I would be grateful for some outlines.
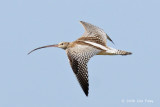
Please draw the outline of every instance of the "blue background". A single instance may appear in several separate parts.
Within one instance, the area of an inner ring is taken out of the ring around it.
[[[72,0],[1,0],[0,3],[0,78],[0,107],[136,107],[158,107],[160,104],[160,55],[159,57],[160,49],[160,0],[78,0],[80,1]],[[133,55],[129,56],[96,56],[91,59],[88,64],[90,89],[89,92],[89,97],[86,97],[78,83],[70,67],[65,51],[57,48],[50,48],[37,51],[28,56],[27,53],[31,50],[40,46],[55,44],[64,41],[74,41],[82,35],[84,31],[83,27],[78,22],[82,20],[91,23],[103,29],[112,39],[115,42],[115,46],[109,42],[107,44],[112,47],[133,52]],[[126,102],[129,100],[144,100],[146,99],[155,101],[152,103]]]

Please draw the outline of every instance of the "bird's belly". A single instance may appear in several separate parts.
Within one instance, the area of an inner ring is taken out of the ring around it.
[[[97,55],[106,55],[106,51],[102,50],[104,51],[100,51]]]
[[[100,51],[97,55],[113,55],[113,53],[108,53],[104,50]]]

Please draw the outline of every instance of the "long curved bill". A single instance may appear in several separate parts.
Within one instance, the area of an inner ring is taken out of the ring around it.
[[[58,47],[58,44],[54,44],[56,45],[50,45],[39,47],[35,49],[34,49],[28,53],[28,55],[34,51],[39,49],[51,47]]]

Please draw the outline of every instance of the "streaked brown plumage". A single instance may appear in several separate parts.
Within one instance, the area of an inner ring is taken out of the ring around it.
[[[113,42],[109,36],[101,29],[100,28],[88,23],[81,21],[80,22],[83,26],[85,30],[84,34],[79,38],[75,41],[71,42],[62,42],[56,45],[50,45],[37,48],[28,53],[29,54],[34,51],[38,49],[49,47],[58,47],[63,49],[66,50],[67,55],[70,62],[71,67],[79,82],[86,96],[88,96],[89,84],[88,79],[88,75],[87,64],[89,60],[89,59],[95,55],[129,55],[133,53],[129,52],[128,52],[111,48],[106,45],[106,39],[110,40],[113,44]]]

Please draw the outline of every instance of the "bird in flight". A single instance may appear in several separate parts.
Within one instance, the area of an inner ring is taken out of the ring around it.
[[[82,21],[79,22],[83,25],[83,26],[85,30],[84,34],[79,38],[76,40],[72,42],[61,42],[58,44],[53,45],[49,45],[37,48],[33,50],[28,53],[29,54],[34,51],[43,48],[52,47],[56,47],[61,48],[65,50],[67,55],[72,69],[77,78],[78,81],[86,96],[88,96],[89,86],[88,75],[87,64],[90,58],[94,56],[95,55],[129,55],[133,53],[129,52],[112,48],[107,46],[106,43],[107,38],[109,40],[114,44],[114,43],[110,37],[100,28],[89,23]]]

